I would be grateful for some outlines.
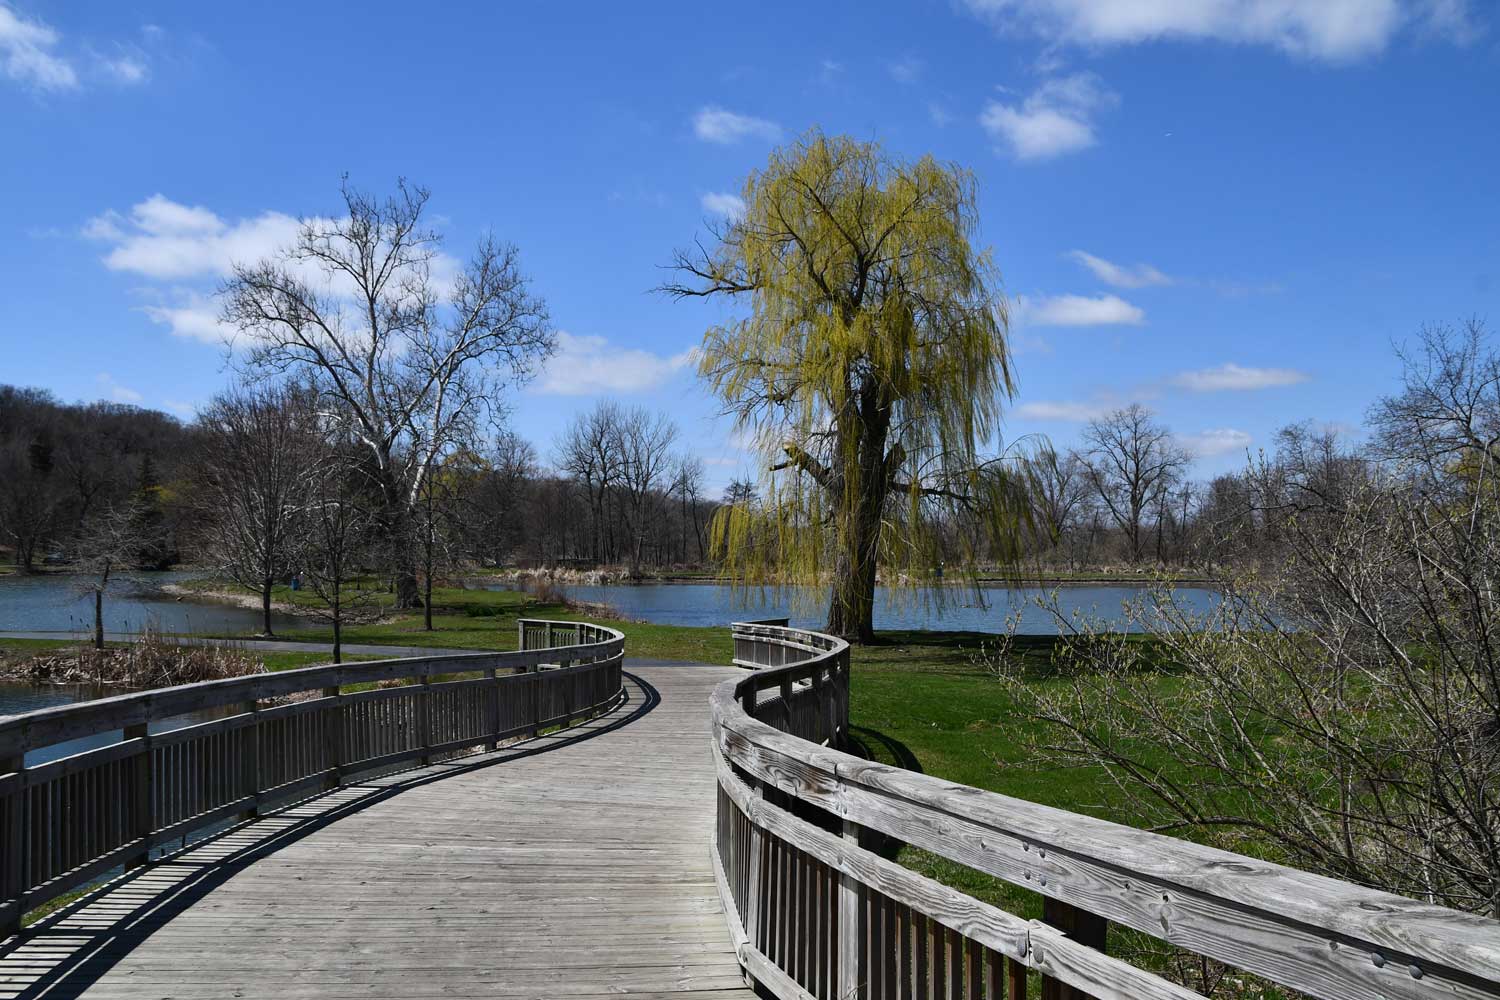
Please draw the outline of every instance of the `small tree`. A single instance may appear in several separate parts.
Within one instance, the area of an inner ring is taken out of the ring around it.
[[[1028,510],[1016,476],[979,454],[996,433],[1002,403],[1012,392],[1006,307],[990,255],[972,244],[978,223],[972,174],[929,157],[904,162],[876,145],[814,132],[774,154],[744,185],[745,213],[716,233],[716,246],[677,254],[680,280],[665,287],[674,297],[717,297],[748,302],[749,314],[706,331],[699,369],[742,428],[753,431],[765,460],[766,504],[755,507],[735,503],[720,510],[711,533],[726,572],[742,582],[829,583],[828,630],[861,642],[872,638],[875,579],[883,566],[894,583],[930,581],[944,560],[973,569],[979,547],[970,535],[944,535],[943,523],[981,526],[1006,557],[1014,553]]]
[[[104,649],[103,603],[105,595],[120,571],[136,566],[141,553],[160,544],[160,525],[150,517],[150,510],[138,492],[121,504],[98,507],[89,518],[78,541],[77,561],[84,592],[93,598],[93,644],[96,649]]]
[[[342,662],[342,628],[352,612],[369,605],[373,594],[354,585],[368,555],[371,537],[378,520],[371,503],[371,490],[345,448],[326,450],[317,464],[298,525],[296,559],[303,579],[324,604],[317,616],[332,626],[334,663]]]
[[[199,417],[201,444],[196,470],[195,494],[202,520],[207,553],[230,578],[260,594],[264,635],[272,634],[271,593],[276,582],[289,568],[303,507],[309,502],[321,441],[314,395],[294,385],[230,391],[214,399]]]

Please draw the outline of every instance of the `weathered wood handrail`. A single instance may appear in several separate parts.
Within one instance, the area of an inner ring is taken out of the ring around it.
[[[614,629],[586,623],[522,621],[522,650],[419,657],[303,668],[121,695],[0,718],[0,936],[15,932],[25,912],[117,867],[142,862],[153,848],[227,821],[332,788],[349,777],[496,747],[500,742],[573,722],[611,706],[622,696],[623,635]],[[86,737],[109,738],[108,744],[45,762],[27,761],[27,754]],[[164,730],[151,724],[217,709],[224,717]]]
[[[799,629],[735,625],[735,661],[762,669],[717,687],[711,705],[720,788],[715,861],[732,935],[747,975],[784,999],[853,1000],[866,997],[1025,998],[1028,972],[1041,973],[1044,998],[1189,998],[1201,995],[1104,953],[1106,927],[1116,923],[1324,1000],[1500,998],[1500,923],[1281,866],[872,762],[842,751],[847,734],[848,646],[838,639]],[[1026,921],[911,871],[866,848],[875,832],[1042,894],[1044,921]]]

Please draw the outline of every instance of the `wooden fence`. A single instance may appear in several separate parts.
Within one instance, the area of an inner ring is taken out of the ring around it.
[[[849,647],[838,639],[799,629],[747,624],[734,627],[736,662],[759,669],[717,687],[711,702],[720,790],[715,864],[732,934],[746,974],[783,1000],[1025,999],[1029,980],[1039,981],[1043,1000],[1193,998],[1201,995],[1105,953],[1109,926],[1128,927],[1313,997],[1337,1000],[1500,997],[1500,923],[869,761],[842,752],[848,737]],[[905,868],[870,848],[881,839],[913,845],[1042,895],[1044,920],[1026,921]]]
[[[545,728],[563,726],[613,706],[622,695],[623,636],[616,630],[590,624],[522,620],[520,652],[436,656],[312,667],[129,694],[0,718],[0,934],[15,932],[25,912],[118,867],[143,862],[156,846],[332,788],[354,776],[481,751]],[[40,764],[37,751],[85,738],[105,744]],[[182,717],[207,713],[218,717],[196,723]]]

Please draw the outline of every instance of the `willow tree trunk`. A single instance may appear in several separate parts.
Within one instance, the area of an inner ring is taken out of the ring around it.
[[[846,428],[843,433],[858,436],[857,479],[852,485],[843,475],[834,480],[833,494],[841,537],[837,539],[827,631],[852,642],[864,644],[874,640],[873,617],[882,515],[891,480],[885,448],[890,408],[871,393],[861,397],[857,428]]]

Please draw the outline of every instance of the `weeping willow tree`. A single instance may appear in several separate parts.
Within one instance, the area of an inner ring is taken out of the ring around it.
[[[701,352],[701,373],[765,456],[759,501],[726,505],[715,517],[710,536],[727,575],[746,584],[829,584],[828,631],[856,641],[871,640],[876,580],[918,586],[953,568],[970,577],[981,554],[1014,560],[1029,508],[1025,486],[1004,455],[984,459],[980,452],[995,438],[1002,405],[1013,393],[1006,308],[990,253],[971,245],[978,225],[972,174],[929,157],[909,162],[890,156],[878,145],[814,132],[773,153],[765,169],[751,174],[743,188],[744,214],[717,228],[713,244],[675,255],[676,278],[664,290],[677,297],[721,297],[748,303],[748,314],[708,329]]]

